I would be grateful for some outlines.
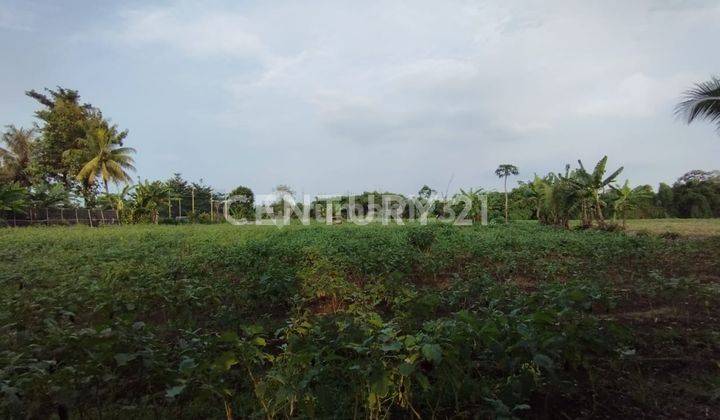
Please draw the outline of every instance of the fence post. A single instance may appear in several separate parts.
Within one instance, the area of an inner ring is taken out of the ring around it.
[[[214,221],[214,216],[213,199],[211,194],[210,201],[210,220],[211,222]]]
[[[101,209],[101,218],[104,226],[105,223],[104,210]]]
[[[88,215],[90,228],[91,227],[93,226],[92,221],[92,217],[90,209],[87,209]]]
[[[80,224],[79,223],[78,210],[79,209],[75,208],[75,215],[76,225]]]
[[[63,208],[61,206],[60,211],[61,221],[64,225],[64,223]]]
[[[50,225],[49,212],[49,210],[47,206],[46,209],[46,222],[48,226]]]

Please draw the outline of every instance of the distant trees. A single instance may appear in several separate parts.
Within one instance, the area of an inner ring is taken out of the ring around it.
[[[24,187],[29,187],[32,183],[31,164],[36,143],[35,140],[35,129],[30,129],[18,128],[13,125],[9,125],[6,132],[2,136],[2,142],[4,146],[0,146],[0,180],[7,182],[15,182]]]
[[[697,83],[694,87],[688,90],[684,94],[683,99],[676,108],[676,113],[685,118],[688,124],[698,119],[704,119],[716,124],[720,132],[720,78],[714,77],[708,81]]]
[[[30,189],[43,190],[42,185],[62,185],[65,191],[82,197],[86,206],[94,206],[98,189],[98,180],[104,185],[105,193],[109,193],[108,183],[124,183],[130,181],[128,171],[134,170],[132,155],[136,150],[122,145],[128,131],[122,131],[104,119],[101,111],[89,104],[81,102],[79,93],[75,90],[59,87],[39,92],[32,89],[25,94],[37,101],[42,106],[34,113],[39,122],[36,129],[27,130],[10,127],[3,137],[6,144],[11,145],[0,152],[3,156],[2,171],[4,175]],[[40,135],[35,137],[36,130]]]
[[[504,178],[505,207],[505,213],[504,211],[505,218],[505,222],[508,223],[508,210],[509,206],[508,202],[507,179],[510,175],[518,175],[519,173],[518,169],[516,166],[509,164],[502,164],[495,170],[495,174],[500,178]]]
[[[720,217],[720,175],[715,171],[708,172],[704,171],[695,170],[687,173],[678,179],[672,188],[673,206],[672,204],[673,215],[686,218],[697,218]]]
[[[255,199],[253,191],[248,187],[242,186],[238,186],[230,192],[229,197],[239,197],[238,201],[233,202],[230,206],[229,211],[233,217],[239,220],[242,219],[252,220],[255,216],[254,205],[254,199]]]

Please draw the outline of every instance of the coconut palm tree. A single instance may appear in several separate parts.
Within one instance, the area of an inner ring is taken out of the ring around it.
[[[88,129],[85,138],[81,140],[84,149],[70,151],[83,154],[87,160],[76,176],[78,180],[87,182],[91,187],[99,176],[104,184],[105,193],[109,194],[108,185],[111,181],[115,183],[126,182],[132,180],[126,170],[135,170],[133,158],[129,155],[135,153],[135,149],[121,146],[126,132],[118,133],[116,126],[109,126],[104,122]]]
[[[685,118],[688,124],[698,119],[704,119],[716,124],[720,133],[720,78],[714,77],[708,81],[695,84],[695,86],[684,93],[683,101],[676,106],[676,114]]]
[[[31,185],[30,167],[33,150],[35,146],[35,129],[30,129],[18,128],[11,124],[3,135],[1,141],[5,144],[6,148],[0,147],[0,177],[11,182],[16,182],[23,187],[27,187]]]
[[[505,223],[509,222],[508,221],[508,209],[509,205],[508,201],[507,182],[507,178],[511,175],[518,175],[519,173],[518,169],[516,166],[509,164],[502,164],[496,169],[495,174],[500,178],[504,178],[504,183],[505,205]]]

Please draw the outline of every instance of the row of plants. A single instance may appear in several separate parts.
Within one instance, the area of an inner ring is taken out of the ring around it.
[[[464,228],[442,225],[380,227],[291,226],[284,230],[260,226],[237,229],[227,226],[168,228],[125,227],[121,229],[49,229],[7,230],[0,233],[0,417],[72,417],[302,417],[422,417],[477,414],[507,418],[545,411],[546,400],[565,401],[588,396],[587,384],[598,365],[632,357],[633,334],[606,315],[616,305],[618,290],[608,278],[642,278],[661,259],[700,260],[708,245],[596,232],[575,233],[539,226]],[[687,264],[669,264],[673,275],[691,275],[694,268]]]

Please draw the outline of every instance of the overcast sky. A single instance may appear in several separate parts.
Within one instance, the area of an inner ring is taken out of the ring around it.
[[[720,74],[720,1],[396,1],[220,1],[154,2],[0,0],[0,124],[31,125],[36,104],[22,92],[60,85],[79,90],[84,100],[101,108],[105,115],[130,132],[126,144],[137,149],[137,177],[164,180],[177,171],[192,180],[203,179],[223,192],[243,183],[264,194],[280,183],[289,184],[299,192],[322,194],[381,189],[413,194],[425,183],[443,192],[452,176],[451,191],[461,187],[501,188],[492,171],[500,163],[515,163],[523,179],[561,169],[580,158],[589,165],[607,153],[611,169],[622,164],[632,184],[671,182],[690,169],[717,169],[720,165],[720,136],[709,123],[686,125],[672,115],[681,93],[695,82]]]

